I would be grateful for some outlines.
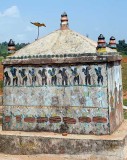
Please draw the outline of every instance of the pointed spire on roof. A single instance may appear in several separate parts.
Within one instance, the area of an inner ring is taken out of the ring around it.
[[[61,16],[61,30],[65,30],[69,29],[68,26],[68,17],[66,12],[64,12]]]
[[[116,50],[117,48],[116,44],[116,40],[115,37],[112,36],[110,39],[109,43],[109,47],[112,49]]]
[[[106,43],[105,38],[101,33],[98,38],[97,52],[99,53],[103,53],[106,52]]]
[[[9,42],[8,41],[8,46],[15,46],[15,44],[13,40],[11,38]]]
[[[11,54],[15,53],[16,49],[14,41],[11,39],[10,40],[8,43],[8,53]]]

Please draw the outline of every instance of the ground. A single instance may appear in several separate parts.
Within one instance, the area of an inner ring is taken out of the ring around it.
[[[74,155],[76,156],[72,155],[63,155],[65,156],[61,155],[32,155],[26,156],[22,155],[16,156],[18,155],[10,155],[0,154],[0,160],[95,160],[95,159],[95,156],[96,155],[92,155],[91,157],[88,155],[82,155],[78,156],[80,155]],[[103,158],[100,159],[102,160],[107,160],[107,158],[105,157]],[[114,158],[110,158],[110,160],[117,160]],[[96,159],[97,160],[99,160],[99,156],[98,159]],[[123,159],[126,160],[127,160],[127,159]]]
[[[83,156],[76,156],[78,155],[74,156],[64,155],[65,156],[61,155],[26,155],[28,156],[22,155],[18,156],[16,155],[12,155],[0,154],[0,160],[73,160],[71,159],[76,160],[83,160],[87,159]],[[88,159],[91,160],[95,160],[93,159]]]

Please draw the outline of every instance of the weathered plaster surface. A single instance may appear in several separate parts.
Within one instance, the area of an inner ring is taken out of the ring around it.
[[[3,104],[6,105],[11,106],[15,105],[20,106],[59,106],[57,107],[64,106],[73,106],[78,108],[80,106],[90,108],[94,108],[92,107],[99,108],[108,108],[107,97],[107,91],[106,87],[95,87],[77,86],[63,87],[59,86],[55,87],[50,87],[46,86],[48,87],[8,87],[4,88],[4,92],[5,92],[4,96],[4,100]]]
[[[86,134],[109,134],[109,128],[108,113],[108,109],[97,108],[93,108],[71,107],[36,107],[10,106],[6,106],[8,107],[4,107],[3,125],[3,129],[6,130],[16,130],[37,131],[48,131],[63,132],[64,130],[63,126],[66,122],[67,129],[65,130],[69,133]]]
[[[123,104],[122,87],[122,81],[121,66],[119,61],[115,62],[108,64],[108,98],[109,104],[110,120],[110,129],[112,133],[122,122],[123,120],[123,110],[122,108]]]
[[[101,64],[80,65],[52,66],[45,65],[41,66],[24,66],[20,67],[14,66],[9,66],[5,67],[4,72],[4,99],[3,103],[5,107],[4,108],[3,129],[6,130],[39,130],[37,131],[43,130],[59,132],[63,132],[63,125],[66,125],[66,129],[69,133],[96,134],[109,134],[108,108],[107,95],[107,76],[106,63]]]
[[[119,126],[122,121],[123,117],[122,112],[122,103],[121,101],[122,89],[121,87],[122,83],[120,79],[121,77],[121,70],[119,62],[111,62],[107,63],[88,63],[73,65],[66,64],[60,65],[29,65],[25,66],[21,65],[19,66],[15,65],[11,66],[5,65],[4,70],[4,91],[3,102],[4,106],[3,119],[3,130],[14,130],[37,131],[45,131],[64,132],[82,134],[110,134],[115,128]],[[120,92],[114,93],[114,85],[116,79],[117,89]],[[115,100],[115,103],[112,99],[119,99],[117,106]]]

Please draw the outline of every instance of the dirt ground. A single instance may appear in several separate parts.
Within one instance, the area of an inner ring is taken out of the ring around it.
[[[73,156],[69,155],[10,155],[0,154],[0,160],[86,160],[86,156],[80,155],[82,156],[77,155]],[[89,159],[90,160],[94,160],[94,156]]]
[[[114,160],[122,160],[121,158],[117,158],[113,156],[106,156],[102,157],[101,155],[99,156],[93,155],[91,157],[88,153],[88,155],[74,155],[76,156],[72,155],[28,155],[30,156],[21,155],[17,156],[19,155],[8,155],[0,154],[0,160],[109,160],[107,159]],[[126,160],[127,160],[127,158],[123,159]]]
[[[127,92],[126,90],[123,94],[123,99],[127,99]]]
[[[127,63],[127,57],[124,57],[122,60],[122,62]]]

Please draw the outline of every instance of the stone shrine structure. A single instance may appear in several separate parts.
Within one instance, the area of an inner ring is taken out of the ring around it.
[[[66,13],[61,15],[61,28],[46,36],[37,40],[29,45],[15,52],[15,54],[9,57],[3,62],[4,68],[4,88],[3,103],[4,107],[3,116],[3,130],[38,131],[42,131],[65,132],[77,134],[92,134],[99,135],[110,134],[119,127],[123,120],[122,88],[121,69],[121,56],[114,50],[106,47],[104,36],[101,34],[98,39],[98,44],[84,36],[69,29],[68,24],[68,18]],[[114,49],[114,36],[110,40],[110,44]]]

